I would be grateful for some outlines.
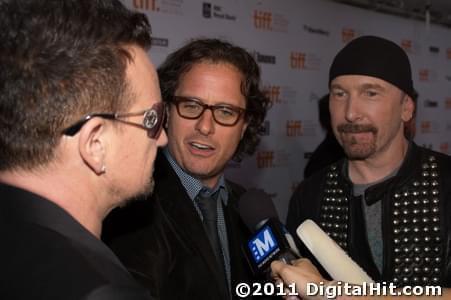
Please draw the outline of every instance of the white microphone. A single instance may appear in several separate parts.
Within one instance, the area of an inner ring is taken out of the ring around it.
[[[298,236],[318,261],[334,280],[356,284],[365,284],[374,282],[368,275],[355,261],[351,259],[343,249],[333,240],[313,221],[308,219],[298,226],[296,232]]]

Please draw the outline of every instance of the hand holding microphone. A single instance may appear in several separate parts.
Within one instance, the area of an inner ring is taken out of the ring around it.
[[[327,272],[328,272],[335,281],[328,281],[322,277],[319,272],[308,259],[302,259],[292,262],[293,266],[287,265],[275,260],[271,265],[273,277],[280,279],[287,284],[295,283],[297,290],[304,299],[310,299],[307,290],[309,285],[313,284],[317,286],[327,286],[332,284],[336,281],[354,284],[363,285],[374,282],[360,266],[356,263],[315,223],[311,220],[305,220],[297,229],[298,236]]]
[[[248,227],[254,234],[248,241],[244,247],[248,261],[255,274],[264,274],[269,275],[271,262],[275,260],[280,260],[288,264],[293,260],[299,258],[299,252],[296,247],[293,239],[282,223],[280,222],[274,205],[270,197],[263,190],[253,189],[249,189],[241,198],[239,204],[239,214]]]

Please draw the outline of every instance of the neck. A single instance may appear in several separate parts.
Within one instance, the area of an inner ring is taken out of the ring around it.
[[[35,172],[25,171],[8,171],[0,173],[0,181],[7,184],[32,192],[54,203],[67,212],[86,229],[99,239],[100,237],[103,217],[107,214],[100,208],[92,190],[86,186],[86,181],[77,180],[77,176],[67,176],[68,172],[59,172],[56,170],[40,170]]]
[[[392,151],[385,151],[373,157],[363,160],[349,160],[348,172],[350,180],[355,184],[370,184],[379,181],[394,172],[402,163],[408,150],[408,142],[405,138],[396,144],[392,144]]]
[[[201,179],[202,184],[207,187],[211,189],[213,189],[218,185],[219,181],[220,175],[216,175],[216,176],[208,178]]]

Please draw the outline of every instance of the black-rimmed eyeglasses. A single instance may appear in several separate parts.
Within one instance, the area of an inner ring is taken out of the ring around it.
[[[166,111],[164,102],[157,102],[149,109],[137,112],[121,113],[91,113],[86,115],[74,124],[63,130],[63,135],[73,136],[90,120],[95,117],[118,121],[126,124],[135,126],[146,130],[150,138],[154,139],[158,139],[159,136],[163,127]],[[144,115],[142,124],[137,123],[125,120],[124,119],[129,117],[136,116],[140,116]]]
[[[196,119],[200,118],[207,108],[212,111],[213,118],[215,121],[217,123],[224,126],[232,126],[236,125],[245,112],[246,110],[242,108],[230,105],[222,104],[214,105],[210,105],[203,103],[198,99],[180,96],[174,96],[172,103],[176,106],[177,111],[180,117],[188,119]]]

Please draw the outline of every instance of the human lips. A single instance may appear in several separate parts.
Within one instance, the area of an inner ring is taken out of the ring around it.
[[[185,144],[187,144],[189,152],[193,155],[198,156],[202,156],[204,157],[213,155],[216,151],[216,149],[215,145],[210,142],[203,141],[197,140],[190,140]]]
[[[213,150],[216,149],[212,146],[208,144],[197,142],[193,142],[195,141],[187,143],[192,147],[201,150]]]
[[[377,129],[373,126],[372,125],[360,124],[340,124],[337,128],[338,132],[346,134],[347,133],[353,134],[364,133],[377,133]]]

